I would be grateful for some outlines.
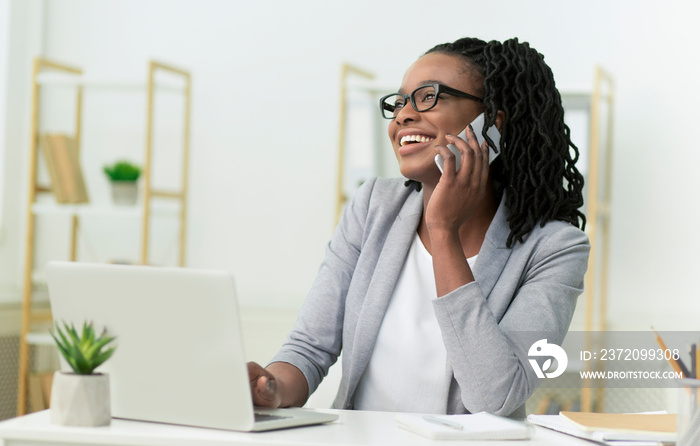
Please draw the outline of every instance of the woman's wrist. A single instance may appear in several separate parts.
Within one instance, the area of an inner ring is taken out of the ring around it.
[[[465,257],[459,234],[457,231],[434,228],[429,232],[430,236],[432,252],[433,264],[435,275],[437,296],[441,297],[462,286],[474,280],[473,275]]]
[[[431,241],[431,247],[432,245],[434,250],[436,246],[442,246],[457,245],[461,248],[461,241],[458,229],[452,229],[445,227],[427,225],[428,229],[428,233]]]
[[[299,407],[304,405],[308,396],[308,385],[302,372],[296,367],[291,364],[283,362],[275,362],[268,365],[267,370],[275,376],[276,386],[276,390],[279,394],[281,402],[279,407]]]

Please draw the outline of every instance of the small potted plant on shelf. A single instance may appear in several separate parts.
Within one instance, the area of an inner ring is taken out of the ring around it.
[[[103,170],[111,182],[112,194],[113,202],[118,205],[132,205],[136,203],[138,194],[137,182],[141,174],[141,168],[137,165],[125,160],[121,160],[111,165],[104,166]]]
[[[108,426],[111,420],[109,375],[101,373],[94,373],[95,369],[111,357],[117,346],[109,346],[116,338],[108,335],[106,329],[97,336],[92,323],[84,322],[80,335],[73,326],[63,322],[63,330],[56,322],[55,333],[51,333],[60,353],[74,372],[55,372],[51,391],[51,423],[67,426]]]

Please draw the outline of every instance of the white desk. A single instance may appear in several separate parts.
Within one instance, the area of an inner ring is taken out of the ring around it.
[[[339,414],[339,420],[329,424],[260,433],[243,433],[114,419],[110,427],[94,428],[79,428],[54,426],[49,423],[49,410],[0,422],[0,446],[59,446],[73,445],[170,446],[275,445],[314,446],[319,445],[332,446],[336,445],[419,446],[433,445],[454,446],[462,445],[513,446],[590,446],[591,443],[542,428],[534,427],[532,440],[527,441],[487,441],[483,442],[433,441],[396,427],[393,413],[357,411],[332,411]]]

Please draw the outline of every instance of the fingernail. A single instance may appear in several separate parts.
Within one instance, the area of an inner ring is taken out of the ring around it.
[[[268,379],[266,383],[266,390],[272,392],[273,390],[271,381]]]
[[[474,133],[474,130],[471,124],[468,125],[469,129],[473,132],[471,133]]]

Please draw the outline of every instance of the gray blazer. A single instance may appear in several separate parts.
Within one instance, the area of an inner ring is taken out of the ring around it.
[[[445,405],[446,413],[488,412],[500,415],[524,416],[524,403],[538,385],[538,379],[527,358],[527,347],[518,346],[516,331],[546,331],[548,342],[561,344],[568,329],[577,299],[582,291],[590,246],[586,234],[568,223],[556,221],[535,227],[522,242],[506,248],[508,211],[502,201],[487,232],[473,271],[476,280],[434,301],[434,307],[447,352],[446,372],[451,383]],[[376,179],[365,182],[346,207],[293,331],[272,362],[281,361],[295,365],[306,377],[311,395],[343,349],[341,382],[333,407],[352,410],[354,393],[368,364],[381,323],[422,214],[423,196],[412,187],[406,188],[400,179]]]

